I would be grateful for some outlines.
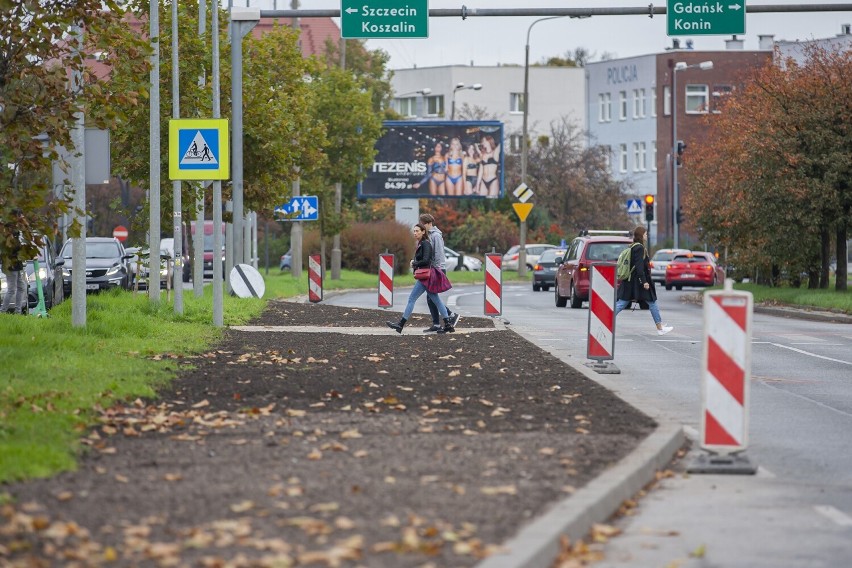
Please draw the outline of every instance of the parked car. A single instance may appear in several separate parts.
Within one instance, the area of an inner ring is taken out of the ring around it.
[[[558,266],[557,260],[563,258],[566,251],[565,249],[552,248],[544,251],[541,255],[536,263],[533,267],[533,274],[532,289],[536,292],[541,290],[548,291],[550,287],[554,285]]]
[[[632,243],[632,237],[628,231],[584,231],[581,235],[574,239],[562,259],[557,259],[558,266],[554,289],[556,307],[565,307],[569,300],[572,308],[581,308],[583,301],[589,301],[590,275],[589,271],[592,264],[600,262],[616,262],[621,251]]]
[[[525,244],[526,256],[526,266],[528,270],[532,270],[534,265],[538,260],[541,254],[546,250],[552,248],[556,248],[555,245],[547,244]],[[519,266],[519,260],[520,246],[516,245],[512,247],[503,255],[501,264],[502,270],[518,270]]]
[[[695,252],[676,255],[667,268],[665,283],[666,290],[676,289],[681,290],[683,286],[714,286],[724,281],[725,274],[723,269],[717,265],[712,253]]]
[[[126,289],[130,289],[130,269],[127,261],[134,255],[127,253],[120,241],[113,237],[86,237],[86,292],[105,290],[119,287]],[[73,239],[69,239],[63,245],[60,255],[64,262],[63,269],[63,287],[65,296],[71,295],[72,289],[72,275],[73,271],[72,260]]]
[[[280,260],[280,271],[289,270],[292,268],[292,250],[288,250],[285,254],[281,255]]]
[[[34,309],[38,304],[38,291],[34,260],[38,259],[39,267],[38,275],[41,282],[43,295],[46,309],[49,309],[61,301],[62,295],[61,285],[62,279],[59,269],[63,263],[54,253],[52,243],[48,237],[41,236],[43,244],[38,249],[37,257],[27,261],[24,268],[28,285],[28,309]],[[5,294],[6,284],[5,276],[0,270],[0,298]]]
[[[445,268],[447,272],[458,270],[465,271],[478,271],[482,269],[482,261],[475,257],[458,252],[446,246],[444,248],[446,260],[446,264]],[[461,257],[461,265],[459,265],[459,260]]]
[[[670,249],[661,249],[655,252],[651,259],[651,277],[653,281],[661,284],[665,284],[666,268],[676,254],[685,254],[690,251],[687,249]]]

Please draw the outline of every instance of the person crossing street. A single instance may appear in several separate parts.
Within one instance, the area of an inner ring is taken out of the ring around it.
[[[428,237],[433,249],[433,259],[432,266],[436,269],[440,270],[446,274],[446,257],[444,247],[444,241],[442,232],[436,227],[434,218],[431,214],[425,213],[419,216],[419,221],[427,230]],[[427,297],[427,303],[432,319],[432,325],[422,331],[425,333],[437,333],[442,329],[439,318],[439,311],[431,297]],[[460,319],[460,314],[449,311],[448,306],[449,319],[453,327],[457,325]]]

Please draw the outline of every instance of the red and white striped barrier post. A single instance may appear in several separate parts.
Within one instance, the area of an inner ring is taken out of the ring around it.
[[[309,256],[308,270],[309,284],[309,302],[316,303],[322,301],[323,297],[323,281],[321,255],[317,254]]]
[[[378,307],[393,307],[393,288],[394,266],[394,254],[379,254],[378,290]]]
[[[614,358],[616,286],[616,263],[598,263],[591,266],[590,281],[587,344],[587,358],[596,362],[586,364],[597,372],[603,374],[619,374],[620,370],[611,362]]]
[[[486,253],[485,258],[484,310],[485,315],[492,316],[498,316],[502,314],[502,255],[497,253]]]
[[[700,446],[714,455],[699,457],[689,470],[700,473],[755,473],[756,469],[745,456],[737,455],[745,450],[748,444],[748,409],[751,373],[751,355],[753,296],[750,292],[733,291],[732,280],[726,279],[723,291],[705,292],[703,301],[704,335],[702,362],[702,401],[700,435]]]

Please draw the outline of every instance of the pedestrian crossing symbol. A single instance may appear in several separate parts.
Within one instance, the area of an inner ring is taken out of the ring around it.
[[[628,199],[627,202],[627,214],[641,214],[643,210],[641,202],[639,199]]]
[[[169,172],[171,180],[222,180],[229,179],[229,154],[228,121],[224,119],[175,119],[169,121]]]

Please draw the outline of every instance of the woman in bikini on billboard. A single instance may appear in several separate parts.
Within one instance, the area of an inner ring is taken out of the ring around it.
[[[478,195],[481,182],[481,159],[476,142],[468,144],[464,159],[465,184],[464,195]]]
[[[492,136],[488,134],[483,134],[480,139],[480,145],[482,164],[482,174],[480,188],[480,194],[489,198],[498,198],[500,189],[499,173],[500,146],[497,144]]]
[[[446,196],[446,191],[447,169],[447,161],[443,153],[444,146],[442,142],[436,142],[434,149],[434,153],[427,161],[427,166],[426,175],[418,182],[411,185],[415,189],[419,189],[427,180],[430,195]]]
[[[447,178],[446,185],[448,196],[463,196],[465,183],[463,166],[464,158],[464,154],[460,139],[454,136],[450,141],[449,150],[447,157]]]

